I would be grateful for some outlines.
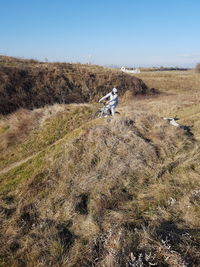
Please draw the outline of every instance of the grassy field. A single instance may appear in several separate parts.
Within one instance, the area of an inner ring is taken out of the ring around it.
[[[91,104],[55,105],[29,111],[22,109],[10,115],[0,117],[0,147],[1,153],[0,164],[0,242],[5,245],[0,248],[0,266],[96,266],[100,267],[151,266],[196,267],[200,265],[200,145],[199,141],[200,113],[199,103],[200,89],[200,75],[190,72],[161,72],[137,74],[149,87],[159,89],[161,94],[128,100],[120,99],[118,110],[121,114],[112,118],[93,119],[93,114],[99,105]],[[192,125],[193,136],[187,134],[184,130],[168,124],[162,117],[179,115],[181,124]]]
[[[162,117],[174,117],[177,115],[180,119],[179,123],[187,125],[192,125],[195,136],[198,140],[200,137],[200,97],[200,75],[191,69],[190,71],[177,71],[147,72],[136,74],[137,77],[142,79],[150,88],[155,88],[160,90],[163,94],[155,99],[145,100],[143,108],[150,110],[155,113]]]

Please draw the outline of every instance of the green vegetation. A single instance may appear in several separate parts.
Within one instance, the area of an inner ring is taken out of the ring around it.
[[[2,126],[4,127],[0,127],[0,135],[6,132],[7,129],[8,131],[9,127],[10,126]]]
[[[5,122],[7,129],[11,129],[11,131],[15,131],[15,136],[8,131],[4,133],[4,144],[6,139],[8,139],[7,143],[9,144],[7,148],[2,157],[0,164],[1,168],[5,168],[6,166],[36,153],[44,149],[53,144],[57,141],[61,139],[67,134],[73,130],[79,127],[90,119],[92,114],[94,110],[91,106],[77,105],[68,105],[67,107],[60,111],[59,110],[55,116],[50,117],[45,120],[41,127],[34,130],[30,131],[28,140],[25,139],[25,142],[20,143],[16,143],[15,140],[18,140],[18,137],[21,133],[17,130],[24,131],[25,126],[21,127],[22,121],[20,121],[20,125],[17,124],[16,126],[12,125],[15,123],[12,117],[7,121]],[[45,117],[45,111],[43,115],[41,110],[39,116],[41,115],[40,120]],[[33,114],[30,119],[35,119]],[[9,141],[10,135],[13,138]],[[25,118],[22,119],[26,122]]]
[[[43,153],[39,153],[37,156],[32,159],[28,160],[27,162],[23,163],[18,167],[15,167],[1,176],[0,185],[0,195],[8,193],[13,190],[20,186],[29,179],[37,173],[41,173],[42,168],[44,168],[44,157]]]

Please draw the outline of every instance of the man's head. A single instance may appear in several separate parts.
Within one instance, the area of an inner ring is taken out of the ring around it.
[[[116,94],[117,93],[117,89],[115,88],[113,88],[112,91],[113,94]]]

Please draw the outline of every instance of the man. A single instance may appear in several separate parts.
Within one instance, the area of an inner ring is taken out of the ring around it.
[[[118,103],[118,99],[117,90],[116,88],[113,88],[112,91],[100,99],[99,102],[100,102],[108,98],[110,98],[108,102],[107,103],[111,111],[112,116],[114,116],[115,112],[115,109]]]

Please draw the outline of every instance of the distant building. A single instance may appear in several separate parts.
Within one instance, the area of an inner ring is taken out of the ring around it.
[[[121,71],[125,72],[126,73],[140,73],[141,72],[140,69],[136,68],[137,69],[126,69],[125,67],[121,67]]]

